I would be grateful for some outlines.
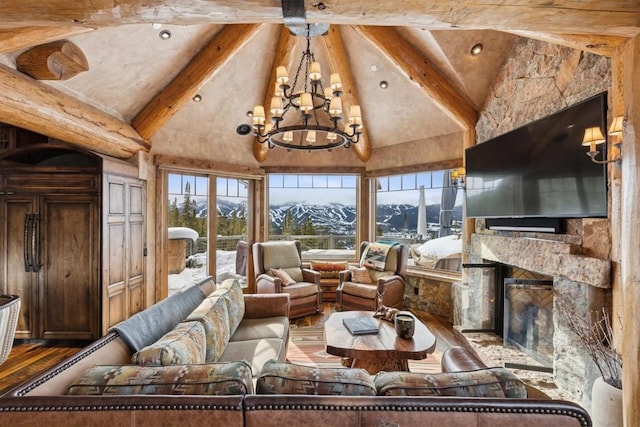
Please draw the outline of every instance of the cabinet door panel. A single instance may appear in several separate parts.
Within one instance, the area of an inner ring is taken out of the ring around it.
[[[25,219],[27,215],[35,212],[35,197],[29,196],[3,195],[2,200],[3,231],[1,241],[2,247],[0,268],[2,268],[1,276],[2,284],[2,293],[17,295],[21,298],[21,308],[15,336],[16,339],[30,339],[38,337],[37,322],[37,302],[38,294],[36,275],[25,270]]]
[[[88,195],[58,196],[44,195],[42,199],[40,216],[41,220],[40,253],[42,265],[39,273],[40,285],[40,301],[42,309],[41,315],[43,338],[52,339],[91,339],[97,337],[98,327],[98,256],[97,249],[98,235],[98,208],[97,197]]]

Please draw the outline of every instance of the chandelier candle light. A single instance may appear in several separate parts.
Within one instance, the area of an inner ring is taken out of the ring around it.
[[[342,118],[342,83],[338,73],[331,73],[328,87],[324,88],[321,79],[321,68],[310,48],[310,26],[307,24],[306,45],[291,86],[287,68],[281,65],[276,68],[276,76],[275,91],[270,106],[271,119],[274,124],[266,123],[265,107],[257,104],[253,109],[253,133],[259,143],[266,143],[270,149],[280,147],[290,150],[331,150],[337,147],[349,148],[351,143],[358,143],[363,127],[360,105],[352,105],[349,110],[348,120],[343,128],[339,128],[339,122]],[[304,80],[300,89],[297,88],[302,72]],[[290,112],[299,112],[297,119],[290,117],[296,115]]]

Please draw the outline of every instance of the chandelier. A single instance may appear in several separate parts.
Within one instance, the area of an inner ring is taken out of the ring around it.
[[[331,150],[338,147],[349,148],[351,144],[358,142],[363,129],[360,105],[352,105],[349,110],[347,123],[343,126],[339,126],[342,116],[342,83],[338,73],[331,73],[329,86],[325,88],[321,80],[321,68],[310,48],[311,31],[310,25],[306,25],[306,45],[291,84],[286,67],[281,65],[276,68],[276,79],[274,96],[271,101],[270,110],[272,123],[266,123],[264,105],[255,105],[252,114],[253,134],[261,144],[267,144],[269,148],[281,147],[288,151],[295,150]]]

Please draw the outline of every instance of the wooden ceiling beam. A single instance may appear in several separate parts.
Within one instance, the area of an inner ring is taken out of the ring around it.
[[[347,116],[351,105],[360,105],[356,90],[355,83],[342,37],[338,26],[329,26],[327,34],[319,38],[324,48],[326,59],[329,64],[332,73],[335,72],[339,73],[342,83],[343,94],[341,95],[343,111],[343,123],[347,123]],[[363,132],[358,143],[350,145],[352,146],[360,160],[364,162],[368,161],[371,156],[371,147],[367,133],[366,109],[363,109]]]
[[[512,34],[549,43],[567,47],[611,58],[617,48],[629,40],[627,37],[609,36],[601,36],[577,34],[561,34],[545,33],[529,31],[508,31]]]
[[[16,59],[16,66],[17,70],[39,80],[65,80],[70,78],[89,69],[89,64],[82,50],[75,44],[67,40],[61,40],[33,47],[22,53]]]
[[[399,33],[391,27],[354,26],[356,31],[371,42],[378,50],[401,70],[411,81],[415,82],[426,95],[430,97],[443,108],[446,113],[464,129],[469,129],[475,127],[478,117],[478,113],[472,104],[454,88],[422,54],[401,37]]]
[[[67,38],[80,34],[95,30],[91,27],[73,26],[48,26],[46,27],[26,27],[6,29],[0,29],[0,53],[11,52]]]
[[[128,124],[107,114],[60,91],[24,75],[4,65],[0,65],[0,120],[5,123],[31,130],[102,154],[124,159],[130,158],[138,152],[150,150],[150,145]]]
[[[199,51],[189,64],[139,112],[137,116],[132,120],[132,124],[139,134],[148,139],[188,102],[207,81],[239,50],[256,34],[261,25],[255,24],[226,25]]]
[[[464,29],[492,29],[501,31],[522,30],[563,34],[597,34],[632,37],[640,32],[640,5],[630,1],[600,0],[556,0],[552,2],[511,0],[489,2],[485,1],[433,0],[426,2],[422,0],[403,1],[400,5],[394,0],[384,0],[373,2],[369,0],[336,0],[329,3],[306,2],[305,13],[308,22],[326,23],[340,25],[418,26],[427,30],[459,28]],[[282,23],[282,11],[280,2],[272,0],[231,0],[186,2],[182,0],[155,1],[141,0],[119,0],[116,6],[111,2],[88,0],[53,0],[45,1],[3,0],[0,4],[0,28],[27,26],[68,25],[104,26],[138,23],[168,23],[177,24]]]
[[[269,77],[263,105],[265,108],[266,123],[272,123],[271,119],[272,115],[270,111],[270,102],[275,93],[276,75],[276,68],[281,65],[285,65],[291,71],[293,60],[293,54],[297,41],[296,37],[290,33],[287,27],[283,25],[281,29],[277,46]],[[270,151],[267,143],[259,143],[256,138],[253,147],[254,158],[259,162],[265,161],[268,153]]]

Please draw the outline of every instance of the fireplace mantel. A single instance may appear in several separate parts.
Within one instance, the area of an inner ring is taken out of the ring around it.
[[[493,235],[473,234],[471,237],[472,253],[480,255],[483,259],[520,267],[521,268],[554,277],[559,277],[601,288],[611,288],[611,262],[607,260],[579,255],[571,253],[571,244],[563,242],[525,237],[513,237]]]

